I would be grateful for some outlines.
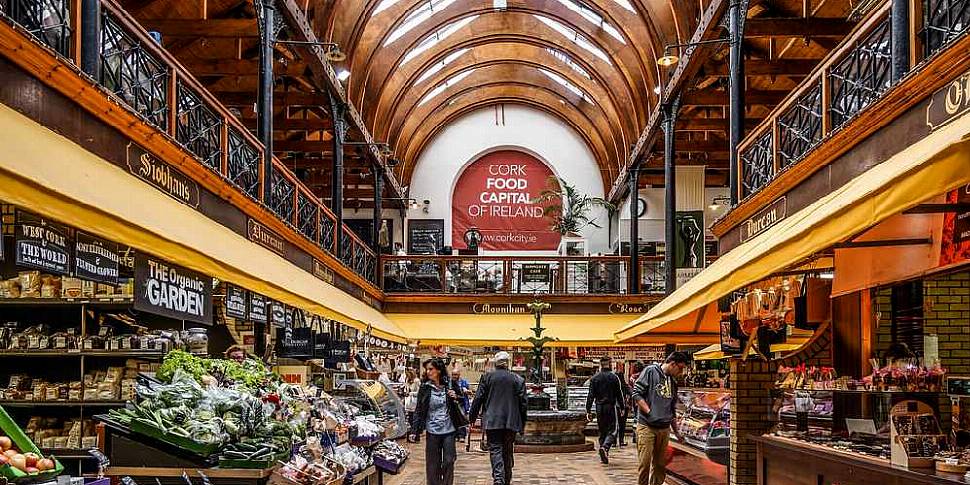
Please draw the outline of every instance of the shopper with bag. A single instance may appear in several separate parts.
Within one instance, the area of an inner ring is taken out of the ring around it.
[[[427,367],[427,380],[422,384],[417,397],[414,426],[410,440],[415,441],[422,432],[426,431],[426,479],[428,485],[452,485],[454,481],[454,470],[457,457],[456,438],[458,430],[469,423],[460,409],[460,389],[449,377],[446,364],[440,359],[432,359]]]
[[[469,419],[472,424],[481,413],[482,425],[488,444],[491,464],[493,485],[510,485],[514,463],[514,441],[517,433],[523,433],[526,420],[527,404],[524,379],[509,371],[510,357],[509,353],[503,351],[496,354],[494,360],[495,370],[482,377],[475,398],[472,403]]]

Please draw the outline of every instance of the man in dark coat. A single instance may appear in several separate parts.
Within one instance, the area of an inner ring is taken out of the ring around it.
[[[524,379],[509,371],[510,355],[505,351],[495,354],[495,370],[482,377],[469,414],[469,422],[473,424],[480,413],[482,417],[482,426],[488,443],[492,472],[493,485],[509,485],[512,477],[514,442],[517,433],[523,433],[526,420],[527,404]]]
[[[622,380],[618,375],[612,372],[610,357],[603,357],[600,361],[601,370],[590,381],[586,407],[587,417],[591,418],[592,405],[596,403],[596,418],[599,431],[599,456],[603,464],[609,464],[608,452],[617,441],[619,433],[619,426],[626,425],[618,419],[623,415],[622,409],[625,405]]]

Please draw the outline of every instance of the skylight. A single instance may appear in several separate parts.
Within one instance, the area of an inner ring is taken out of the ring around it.
[[[475,15],[457,21],[445,26],[431,34],[410,51],[406,53],[402,61],[402,64],[406,63],[417,56],[431,48],[438,43],[470,23],[476,19],[479,15]]]
[[[392,6],[400,0],[382,0],[372,12],[372,16],[376,15]]]
[[[556,49],[551,48],[547,48],[548,52],[557,59],[562,62],[587,79],[591,79],[591,75],[581,66],[577,63],[566,53]]]
[[[632,4],[627,0],[614,0],[617,4],[631,12],[635,12],[635,10]]]
[[[619,31],[608,22],[598,13],[586,5],[574,0],[559,0],[559,2],[571,10],[578,13],[593,24],[601,28],[608,34],[625,45],[626,43]]]
[[[457,74],[440,84],[430,91],[422,98],[418,104],[420,106],[426,103],[426,102],[444,92],[447,88],[456,84],[469,75],[473,73],[475,70],[474,68]]]
[[[609,59],[605,52],[600,49],[591,42],[574,30],[562,24],[555,20],[539,15],[533,14],[533,16],[554,30],[555,30],[572,41],[580,47],[588,51],[608,64],[610,63]]]
[[[415,85],[420,83],[426,80],[433,75],[440,71],[446,66],[467,52],[470,49],[464,48],[450,54],[441,61],[431,66],[415,81]]]
[[[443,10],[456,0],[429,0],[407,16],[399,27],[392,32],[385,41],[383,45],[386,46],[400,38],[423,22],[427,20],[436,12]]]
[[[545,69],[539,68],[542,73],[565,88],[589,103],[593,103],[592,99],[583,91],[578,87],[559,75],[551,71]]]

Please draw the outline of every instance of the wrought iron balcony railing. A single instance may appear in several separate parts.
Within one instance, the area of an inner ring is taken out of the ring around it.
[[[624,256],[560,257],[440,256],[381,256],[383,290],[387,293],[487,294],[515,294],[612,295],[629,293],[629,258]],[[663,262],[654,257],[641,261],[640,293],[663,294],[665,289]]]
[[[807,78],[780,104],[772,111],[764,122],[746,137],[739,148],[740,184],[740,198],[745,199],[760,191],[780,174],[812,153],[826,138],[842,129],[886,94],[892,86],[891,5],[888,0],[870,14],[846,39],[822,61],[813,74]],[[911,18],[910,31],[920,33],[910,42],[922,45],[922,49],[912,48],[926,60],[946,49],[970,29],[970,0],[924,0]]]
[[[332,255],[359,276],[377,287],[377,254],[346,226],[336,228],[336,216],[286,167],[274,157],[270,174],[264,174],[263,146],[240,121],[199,83],[190,73],[126,12],[112,0],[102,0],[98,51],[100,63],[99,74],[93,78],[105,91],[149,125],[169,135],[202,166],[219,176],[241,194],[267,208],[294,232]],[[76,34],[81,28],[79,2],[68,0],[0,0],[0,18],[18,26],[63,61],[79,66],[82,37]],[[343,239],[343,254],[336,254],[337,234]],[[263,200],[265,182],[270,184],[270,200]]]

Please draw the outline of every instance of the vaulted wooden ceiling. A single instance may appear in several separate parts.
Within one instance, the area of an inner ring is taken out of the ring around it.
[[[630,161],[631,149],[647,124],[671,71],[656,64],[666,45],[688,42],[713,0],[275,0],[298,5],[320,40],[337,43],[348,58],[332,65],[343,77],[348,100],[356,107],[373,139],[387,142],[400,162],[392,175],[408,186],[420,153],[446,125],[470,111],[499,104],[520,104],[540,109],[573,128],[586,141],[598,164],[607,191]],[[255,128],[255,105],[258,76],[258,35],[254,0],[125,0],[121,3],[147,28],[161,33],[164,45],[225,104],[235,108],[250,127]],[[745,40],[748,126],[758,123],[853,27],[847,19],[853,0],[750,0]],[[277,45],[274,151],[328,203],[333,132],[327,96],[308,70],[308,47]],[[687,84],[678,125],[678,163],[707,165],[709,185],[725,185],[727,164],[727,48],[708,48],[700,68]],[[359,148],[348,147],[347,207],[367,207],[372,196],[371,163]],[[642,184],[660,184],[658,146],[649,146],[640,156],[648,172]]]

